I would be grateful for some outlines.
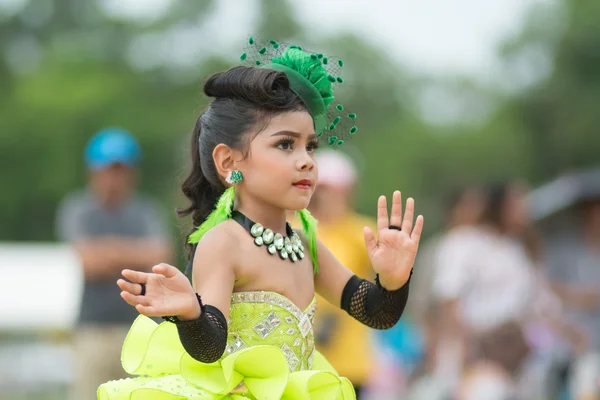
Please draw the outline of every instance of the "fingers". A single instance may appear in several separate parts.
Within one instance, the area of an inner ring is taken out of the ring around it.
[[[161,316],[161,314],[153,307],[140,304],[139,304],[135,306],[136,310],[141,314],[148,316]]]
[[[402,226],[402,197],[400,191],[394,191],[393,196],[392,203],[391,216],[389,225],[392,225],[400,227]]]
[[[128,282],[122,279],[117,280],[117,284],[122,290],[134,295],[141,295],[142,291],[142,287],[141,284]]]
[[[377,246],[377,241],[375,237],[374,233],[372,229],[368,227],[364,227],[363,232],[364,230],[364,238],[366,247],[369,253],[373,251]]]
[[[416,220],[415,226],[410,236],[416,243],[418,247],[420,240],[423,226],[424,222],[424,217],[421,215],[419,215]]]
[[[177,268],[168,264],[162,263],[161,264],[155,265],[152,269],[154,273],[160,274],[166,277],[167,278],[171,278],[175,276],[179,273],[181,273]]]
[[[123,299],[129,304],[133,306],[136,306],[141,304],[146,306],[151,304],[151,300],[146,296],[134,295],[130,293],[127,291],[122,291],[120,294]]]
[[[122,275],[127,279],[132,282],[141,284],[142,283],[147,283],[148,279],[148,274],[143,272],[131,270],[129,269],[125,269],[122,271]]]
[[[387,207],[387,201],[385,196],[381,196],[378,198],[377,217],[377,226],[379,232],[389,227],[389,221]]]
[[[414,201],[412,198],[408,198],[406,203],[406,207],[403,221],[401,226],[403,231],[407,233],[411,232],[413,223],[414,213]]]

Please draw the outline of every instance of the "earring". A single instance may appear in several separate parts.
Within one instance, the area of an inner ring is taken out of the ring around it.
[[[243,176],[240,170],[234,170],[230,171],[228,177],[226,178],[226,182],[230,184],[237,184],[243,180]]]

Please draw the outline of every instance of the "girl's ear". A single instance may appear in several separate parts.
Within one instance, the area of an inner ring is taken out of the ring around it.
[[[231,148],[224,144],[220,143],[214,148],[213,153],[213,159],[218,173],[223,180],[229,175],[229,173],[235,169],[234,152]]]

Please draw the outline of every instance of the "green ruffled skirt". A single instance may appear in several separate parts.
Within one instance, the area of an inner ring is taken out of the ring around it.
[[[177,329],[174,324],[166,322],[159,324],[144,316],[139,316],[133,324],[125,340],[122,351],[122,363],[125,371],[136,377],[115,381],[110,381],[101,385],[98,390],[98,400],[177,400],[184,399],[207,400],[227,399],[284,400],[356,400],[352,384],[345,378],[339,376],[335,370],[320,353],[315,352],[311,370],[291,372],[283,352],[279,347],[267,345],[257,345],[242,349],[226,356],[214,363],[208,364],[196,361],[186,353],[179,339]]]

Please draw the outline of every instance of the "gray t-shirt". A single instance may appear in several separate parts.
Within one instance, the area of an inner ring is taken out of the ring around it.
[[[124,204],[118,210],[107,210],[98,203],[89,191],[80,191],[69,195],[63,200],[58,209],[57,216],[57,235],[60,240],[68,242],[106,236],[114,236],[144,238],[158,238],[167,240],[168,236],[166,220],[157,206],[149,199],[139,196],[134,197]],[[125,302],[120,296],[120,289],[116,284],[116,280],[108,281],[85,281],[79,319],[79,323],[118,324],[130,324],[139,314],[136,309]]]
[[[600,253],[593,253],[586,245],[585,239],[580,235],[572,234],[554,238],[548,255],[548,273],[551,280],[557,282],[594,289],[600,291]],[[565,314],[569,320],[586,330],[590,337],[591,341],[590,345],[596,350],[600,350],[600,303],[595,308],[586,310],[572,307],[565,307]]]

